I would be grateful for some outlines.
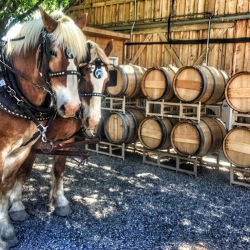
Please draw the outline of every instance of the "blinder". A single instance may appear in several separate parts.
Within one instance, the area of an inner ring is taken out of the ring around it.
[[[93,73],[94,73],[94,77],[98,79],[101,79],[102,78],[104,74],[102,69],[103,63],[101,59],[99,58],[98,58],[93,61],[93,65],[95,65],[95,69]]]
[[[77,54],[78,53],[74,50],[70,50],[67,48],[66,47],[65,52],[66,56],[70,59],[72,59],[76,58]]]

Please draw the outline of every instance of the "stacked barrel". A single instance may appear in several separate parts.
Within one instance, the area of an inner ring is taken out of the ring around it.
[[[127,144],[132,143],[139,139],[142,145],[149,150],[174,148],[177,153],[182,156],[194,156],[201,157],[215,153],[223,147],[224,152],[229,161],[238,166],[249,166],[250,155],[246,152],[250,152],[250,132],[249,128],[243,127],[238,127],[227,133],[227,129],[224,123],[219,119],[209,116],[201,116],[199,123],[192,119],[175,119],[170,116],[146,116],[144,110],[133,108],[126,108],[125,112],[113,111],[106,113],[103,117],[101,134],[105,136],[109,142],[116,144],[126,143]],[[250,112],[250,72],[243,72],[236,74],[229,80],[227,74],[223,71],[206,65],[192,66],[186,66],[179,69],[171,65],[163,67],[152,67],[147,69],[134,65],[128,65],[120,65],[116,67],[117,75],[117,81],[115,86],[109,86],[106,91],[110,97],[124,97],[127,99],[131,99],[145,98],[149,101],[156,102],[160,100],[167,103],[179,103],[196,104],[199,102],[205,105],[210,105],[221,103],[225,98],[230,106],[235,110],[239,112],[246,113]]]
[[[232,164],[238,167],[250,167],[250,125],[249,118],[250,120],[250,115],[246,115],[250,113],[250,72],[244,72],[235,73],[228,82],[225,91],[225,95],[227,102],[231,108],[239,114],[243,114],[246,118],[245,119],[245,126],[237,126],[230,130],[226,136],[223,143],[223,150],[226,157]]]
[[[104,125],[104,133],[106,138],[110,143],[117,144],[123,144],[121,143],[129,144],[134,143],[138,138],[138,128],[141,122],[145,116],[145,111],[141,109],[137,108],[129,108],[125,107],[125,112],[119,111],[111,111],[108,116],[105,120]],[[117,98],[124,97],[127,99],[140,99],[143,95],[141,84],[142,78],[146,70],[145,68],[135,65],[130,64],[126,65],[120,65],[115,68],[117,75],[117,80],[115,86],[111,86],[107,87],[107,92],[110,97]]]
[[[170,65],[166,67],[148,69],[145,73],[142,80],[142,90],[147,99],[152,101],[163,100],[166,102],[173,102],[195,103],[200,102],[204,104],[215,104],[224,100],[224,91],[228,78],[225,72],[212,67],[204,66],[188,66],[178,69]],[[205,116],[201,116],[201,121],[198,123],[191,119],[178,121],[177,119],[169,118],[170,116],[164,118],[154,117],[148,117],[143,120],[139,126],[138,135],[141,142],[147,149],[168,149],[171,145],[179,155],[186,156],[195,156],[200,157],[214,153],[222,147],[223,140],[227,130],[223,122],[218,119]]]
[[[202,116],[199,124],[191,120],[179,121],[173,128],[171,135],[171,144],[178,154],[186,156],[196,156],[201,157],[215,153],[222,147],[223,140],[227,131],[225,126],[220,119]],[[228,77],[224,71],[211,67],[206,66],[187,66],[179,69],[174,78],[173,87],[175,94],[180,101],[192,103],[200,102],[204,104],[215,104],[222,101],[224,98],[224,92]]]
[[[144,96],[149,100],[154,101],[163,100],[167,102],[173,102],[178,101],[173,90],[173,85],[172,85],[174,77],[178,70],[179,69],[171,65],[166,66],[158,68],[154,67],[148,69],[144,74],[141,85]],[[168,149],[171,145],[170,135],[173,127],[177,120],[178,119],[166,118],[159,118],[155,116],[151,116],[145,118],[141,123],[138,130],[138,136],[140,141],[144,147],[151,150],[158,149]]]

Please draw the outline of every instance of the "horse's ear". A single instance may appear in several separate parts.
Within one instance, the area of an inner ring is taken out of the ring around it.
[[[76,22],[75,24],[82,30],[85,26],[86,26],[87,22],[88,13],[84,13]]]
[[[48,32],[53,32],[56,28],[58,24],[57,22],[44,11],[40,5],[39,8],[42,18],[43,22],[45,27]]]
[[[105,47],[104,51],[107,57],[108,56],[109,56],[113,48],[113,41],[115,40],[111,39],[106,46],[106,49]]]

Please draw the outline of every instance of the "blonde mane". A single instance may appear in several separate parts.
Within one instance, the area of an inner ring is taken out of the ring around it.
[[[110,60],[109,59],[106,55],[103,49],[100,48],[98,44],[90,40],[89,40],[86,42],[91,44],[90,55],[91,59],[90,63],[93,62],[96,58],[100,58],[103,62],[104,64],[108,65],[110,64]]]
[[[51,14],[51,17],[55,19],[58,23],[57,27],[50,35],[51,42],[51,46],[59,47],[63,49],[67,48],[70,50],[75,50],[77,54],[78,61],[85,59],[87,50],[86,47],[86,38],[82,31],[76,26],[74,22],[70,17],[66,16],[62,13],[57,11]],[[12,28],[8,34],[8,46],[7,53],[15,53],[19,54],[23,50],[25,54],[31,48],[37,46],[40,41],[40,36],[43,25],[42,19],[37,19],[22,24],[14,28]],[[16,41],[11,41],[11,39],[19,38],[24,37],[26,38]]]

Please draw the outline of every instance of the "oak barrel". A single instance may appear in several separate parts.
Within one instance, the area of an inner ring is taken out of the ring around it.
[[[173,124],[176,123],[176,119],[165,118],[161,119],[157,117],[147,117],[141,122],[139,127],[138,130],[138,135],[139,139],[143,146],[147,148],[148,149],[166,149],[170,147],[171,146],[170,137],[171,131],[173,127]]]
[[[188,120],[182,121],[176,124],[173,128],[171,134],[171,144],[178,154],[186,156],[197,156],[201,157],[212,154],[218,151],[222,146],[224,137],[227,133],[227,129],[221,120],[214,118],[202,116],[200,122],[201,123],[197,123],[192,120]]]
[[[117,72],[117,79],[116,86],[111,86],[107,87],[107,92],[110,96],[115,97],[121,97],[125,96],[127,98],[139,98],[144,95],[143,94],[141,87],[141,82],[144,72],[145,74],[146,69],[142,67],[135,65],[130,64],[128,65],[120,65],[115,68]]]
[[[175,95],[172,84],[173,79],[175,75],[178,70],[179,69],[171,65],[168,65],[170,66],[157,68],[154,67],[147,69],[143,76],[141,85],[144,96],[145,96],[150,100],[156,101],[157,100],[163,99],[168,102],[179,100],[175,97]]]
[[[139,109],[129,109],[124,112],[126,113],[119,112],[115,112],[111,113],[109,117],[106,121],[104,127],[104,132],[106,137],[109,142],[116,144],[120,144],[124,143],[126,144],[133,143],[138,137],[138,129],[140,122],[144,119],[145,115],[145,112]]]
[[[193,103],[198,102],[209,104],[214,104],[222,101],[225,97],[224,93],[226,84],[228,79],[227,75],[224,71],[216,69],[217,68],[206,66],[187,66],[179,69],[174,78],[173,83],[173,87],[175,94],[181,101],[185,102],[189,102]]]
[[[250,132],[249,128],[243,127],[238,127],[229,131],[229,132],[225,137],[223,143],[223,150],[224,154],[228,160],[230,162],[234,165],[238,167],[250,167]]]
[[[228,105],[233,109],[239,112],[244,112],[242,113],[250,112],[250,72],[245,71],[243,72],[239,72],[233,75],[229,81],[227,83],[225,90],[225,95]]]

